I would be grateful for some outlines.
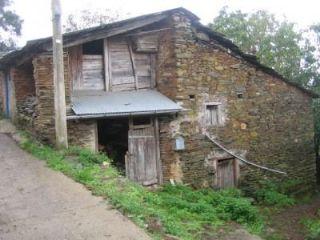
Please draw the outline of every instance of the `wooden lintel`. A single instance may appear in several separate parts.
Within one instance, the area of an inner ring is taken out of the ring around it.
[[[172,30],[172,28],[161,28],[163,29],[159,29],[147,31],[143,31],[135,33],[129,34],[126,36],[134,36],[145,35],[159,32],[168,30]]]

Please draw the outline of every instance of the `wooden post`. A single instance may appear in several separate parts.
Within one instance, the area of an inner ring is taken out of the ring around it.
[[[56,142],[56,148],[67,148],[68,146],[67,134],[66,111],[65,93],[64,74],[63,51],[63,45],[61,29],[61,7],[60,0],[51,0],[52,8],[52,12],[53,34],[53,66],[54,88],[54,93],[55,115],[55,120]]]

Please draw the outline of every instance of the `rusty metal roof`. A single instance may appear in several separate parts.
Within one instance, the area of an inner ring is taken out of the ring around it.
[[[77,92],[72,98],[72,109],[76,115],[68,116],[68,119],[87,118],[107,117],[118,116],[145,115],[169,113],[175,113],[181,111],[183,108],[162,94],[155,90],[139,90],[135,91],[111,92],[99,92],[95,91],[85,92]]]

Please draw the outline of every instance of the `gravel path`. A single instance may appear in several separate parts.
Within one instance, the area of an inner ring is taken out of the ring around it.
[[[129,220],[115,210],[101,198],[92,196],[90,192],[81,185],[77,183],[60,173],[51,170],[46,167],[44,162],[37,159],[20,149],[14,141],[7,135],[0,133],[0,240],[63,240],[86,239],[90,240],[111,239],[118,240],[122,239],[139,240],[149,239],[148,235]]]

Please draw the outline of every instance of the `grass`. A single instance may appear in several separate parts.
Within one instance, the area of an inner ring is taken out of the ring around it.
[[[110,165],[111,160],[102,154],[94,154],[87,150],[73,147],[67,150],[57,151],[52,148],[26,138],[21,144],[21,147],[38,158],[46,161],[48,166],[53,169],[62,172],[66,175],[83,184],[96,195],[106,197],[111,204],[125,214],[137,224],[142,227],[147,229],[155,238],[160,238],[167,234],[173,235],[183,239],[200,239],[209,232],[215,233],[216,229],[230,222],[235,222],[243,225],[253,232],[260,232],[263,227],[263,221],[257,207],[253,206],[251,202],[248,198],[243,197],[240,190],[232,189],[220,191],[216,191],[209,189],[195,190],[187,186],[180,185],[174,186],[170,185],[166,185],[156,191],[151,191],[120,176],[116,169]]]
[[[320,239],[320,210],[319,208],[317,215],[319,216],[315,218],[310,218],[302,219],[301,222],[304,226],[307,232],[306,240],[316,240]]]
[[[292,206],[296,204],[296,200],[294,196],[295,193],[292,190],[300,183],[297,181],[281,181],[283,182],[275,181],[265,180],[260,182],[260,188],[257,189],[254,194],[254,197],[260,205],[271,207],[279,209],[287,207]]]

